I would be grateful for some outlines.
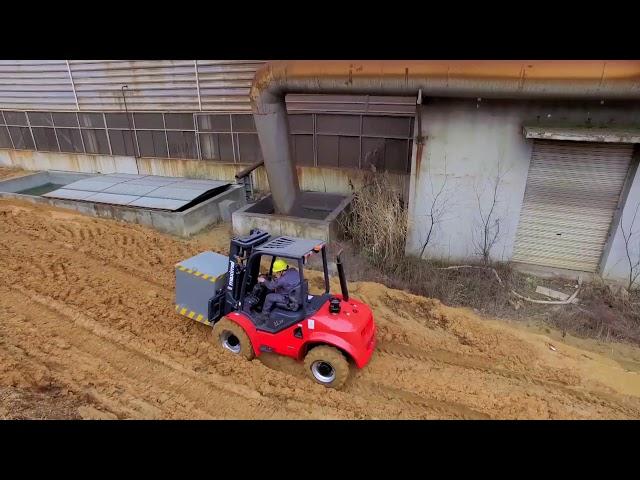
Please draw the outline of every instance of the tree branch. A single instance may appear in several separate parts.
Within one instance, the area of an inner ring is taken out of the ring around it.
[[[573,303],[581,289],[581,281],[579,286],[571,296],[567,300],[559,301],[550,301],[533,299],[520,294],[511,288],[510,293],[523,300],[533,303],[555,305],[564,305]],[[492,272],[500,285],[506,288],[506,286],[494,268],[481,266],[467,265],[460,265],[458,266],[453,266],[437,268],[437,270],[454,270],[466,268],[471,268],[487,270]]]
[[[574,293],[566,300],[562,301],[549,301],[532,299],[524,296],[518,293],[514,290],[511,290],[511,293],[523,300],[533,303],[541,304],[562,305],[573,303],[579,292],[581,288],[579,286]]]

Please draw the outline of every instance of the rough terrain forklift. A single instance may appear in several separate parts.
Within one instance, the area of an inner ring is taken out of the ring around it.
[[[327,387],[340,388],[349,377],[349,361],[361,369],[370,361],[375,345],[375,326],[371,309],[365,304],[349,296],[343,265],[339,253],[336,261],[342,293],[331,295],[325,242],[282,236],[273,238],[266,232],[254,228],[247,236],[232,238],[228,257],[208,251],[176,264],[176,312],[213,327],[214,338],[221,349],[250,360],[264,352],[271,352],[292,357],[304,363],[306,373],[315,381]],[[278,258],[297,268],[300,278],[299,284],[269,312],[261,312],[269,288],[259,281],[261,265],[269,264],[269,270],[261,276],[271,279],[274,263]],[[309,294],[308,281],[304,277],[304,269],[312,257],[321,254],[324,279],[324,292],[317,295]]]

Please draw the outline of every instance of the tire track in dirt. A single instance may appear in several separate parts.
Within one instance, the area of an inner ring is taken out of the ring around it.
[[[505,369],[488,366],[486,360],[479,360],[471,356],[467,358],[443,350],[439,351],[432,350],[424,353],[414,351],[409,347],[402,345],[380,345],[378,349],[379,353],[401,360],[411,360],[431,364],[443,364],[497,376],[527,384],[535,385],[547,390],[561,391],[572,399],[571,403],[576,404],[581,403],[585,404],[602,403],[603,399],[581,390],[575,388],[575,384],[562,380],[548,379],[534,372],[529,374],[512,371]],[[602,392],[601,396],[607,399],[607,407],[624,417],[637,413],[627,405],[621,403],[614,397]]]
[[[42,286],[41,281],[21,271],[21,275],[13,279],[13,283],[38,303],[52,307],[61,308],[58,301],[67,299],[71,305],[66,307],[66,316],[73,316],[78,315],[78,311],[73,309],[74,304],[79,306],[85,304],[79,296],[65,295],[63,285],[71,280],[68,274],[77,261],[88,261],[85,257],[75,251],[64,249],[64,251],[45,257],[34,257],[26,268],[31,269],[41,265],[40,261],[45,263],[41,268],[46,268],[50,271],[57,271],[59,264],[65,264],[69,265],[64,270],[64,277],[60,274],[55,285],[59,288],[51,290],[51,286]],[[115,292],[102,291],[101,282],[97,279],[80,275],[83,281],[89,284],[91,296],[104,300],[115,293],[115,300],[109,303],[117,306],[120,310],[124,310],[120,316],[138,320],[141,315],[141,311],[137,311]],[[338,418],[343,415],[336,408],[337,402],[333,401],[315,401],[316,407],[323,408],[328,411],[328,417]],[[126,273],[107,265],[100,273],[120,282],[125,282],[128,277]],[[126,344],[131,348],[147,333],[142,328],[135,333],[140,333],[140,337],[131,337],[126,340]],[[182,324],[191,327],[198,327],[175,315],[172,308],[167,308],[168,315]],[[14,248],[12,254],[18,259],[18,263],[23,263],[24,256],[28,255],[27,251],[20,252],[21,248]],[[272,406],[274,411],[280,409],[280,400],[288,400],[286,395],[272,394],[271,397],[279,401]],[[175,343],[182,343],[186,338],[182,335],[177,335],[170,338]],[[83,266],[83,270],[88,273],[93,272],[92,268]],[[224,360],[229,361],[243,362],[236,358]],[[35,241],[36,246],[44,247],[44,245],[37,245],[42,241]],[[349,408],[343,408],[343,414],[347,412]],[[263,412],[262,416],[268,417],[269,415]],[[230,380],[233,385],[233,376]],[[322,390],[322,387],[313,386]],[[142,347],[136,347],[140,351]],[[243,363],[243,369],[247,367]],[[265,393],[266,398],[270,396]],[[135,296],[135,292],[130,293]]]
[[[416,418],[433,419],[437,418],[470,419],[490,419],[489,415],[472,409],[462,404],[441,401],[434,398],[429,398],[411,391],[390,386],[380,382],[375,382],[360,380],[355,384],[352,391],[361,394],[366,397],[374,397],[391,402],[397,402],[401,404],[404,412],[413,410],[414,414],[409,416],[409,418]]]
[[[492,366],[486,359],[471,355],[464,356],[444,350],[431,350],[423,352],[405,345],[397,344],[378,344],[378,350],[380,353],[401,359],[406,359],[432,363],[439,363],[492,374],[507,378],[545,386],[557,387],[572,384],[571,380],[567,381],[561,379],[555,380],[546,379],[533,372],[527,373],[522,373]]]
[[[20,355],[16,353],[23,349],[13,348],[13,355],[27,371],[45,367],[47,382],[54,382],[72,391],[75,395],[100,406],[121,418],[153,418],[172,415],[174,411],[179,416],[197,415],[203,418],[210,418],[208,414],[194,407],[191,412],[185,402],[166,405],[164,411],[143,397],[155,401],[155,393],[163,386],[179,386],[178,380],[166,372],[161,376],[163,383],[151,385],[145,382],[145,378],[157,378],[159,372],[145,362],[142,362],[129,352],[123,351],[102,337],[95,339],[80,330],[69,332],[63,324],[65,320],[48,308],[41,308],[40,313],[47,316],[39,328],[54,328],[64,335],[64,343],[57,345],[47,345],[48,339],[37,329],[28,329],[29,336],[41,336],[38,348],[29,348],[29,355]],[[74,366],[66,359],[73,358]],[[108,348],[107,356],[103,353]]]
[[[379,348],[366,369],[355,372],[342,391],[327,390],[309,381],[298,364],[263,360],[248,362],[222,353],[212,344],[210,328],[176,315],[173,308],[174,263],[204,249],[196,241],[181,241],[138,226],[87,217],[57,209],[11,201],[0,201],[0,266],[5,274],[0,289],[0,358],[10,369],[0,375],[2,382],[38,386],[38,378],[47,378],[94,406],[126,418],[591,418],[640,418],[640,401],[585,384],[577,373],[563,364],[550,367],[528,343],[504,331],[489,328],[460,310],[443,308],[438,302],[362,281],[349,286],[353,295],[372,305],[378,326]]]

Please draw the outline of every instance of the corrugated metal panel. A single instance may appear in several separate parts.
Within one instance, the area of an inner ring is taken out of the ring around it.
[[[55,191],[55,198],[79,200],[83,200],[93,195],[95,195],[96,191],[91,191],[68,189],[63,188]],[[44,197],[48,196],[48,194],[43,194]]]
[[[97,203],[102,203],[118,205],[127,205],[141,197],[134,195],[115,194],[105,193],[96,193],[91,196],[84,199],[84,200]]]
[[[225,187],[229,183],[211,180],[196,180],[129,174],[108,174],[110,175],[97,176],[77,181],[67,185],[63,188],[44,194],[43,196],[54,198],[74,199],[106,204],[127,205],[159,209],[177,210],[207,193],[215,194],[215,191]]]
[[[178,200],[162,198],[143,197],[139,197],[138,199],[130,203],[129,206],[148,208],[155,209],[173,210],[177,210],[188,203],[188,201],[182,200]]]
[[[30,110],[40,109],[45,110],[76,110],[76,104],[71,81],[65,60],[0,60],[0,105],[3,109]]]
[[[249,100],[249,90],[256,71],[265,61],[255,60],[198,60],[197,63],[201,102],[203,111],[209,111],[252,112]]]
[[[131,111],[187,111],[251,113],[249,92],[256,70],[266,62],[259,60],[68,60],[49,60],[17,60],[13,61],[0,61],[0,109],[36,110],[125,111],[122,86],[129,86],[125,91],[127,109]],[[398,97],[367,95],[309,95],[291,94],[286,97],[287,108],[292,113],[348,113],[380,115],[415,115],[415,97],[402,96]]]
[[[413,96],[386,96],[364,95],[324,95],[288,94],[285,99],[288,113],[322,113],[355,114],[382,115],[406,115],[411,116],[415,115],[417,98]]]
[[[199,188],[184,188],[181,183],[178,183],[160,187],[145,195],[146,197],[171,199],[176,200],[192,200],[203,194],[212,188],[204,186]]]
[[[608,236],[610,227],[629,168],[633,151],[633,145],[623,144],[608,144],[535,140],[524,199],[515,243],[513,261],[590,272],[596,272]]]
[[[68,65],[66,60],[10,60],[0,62],[0,108],[24,110],[74,110],[89,111],[125,111],[121,86],[128,85],[125,91],[127,108],[132,111],[173,111],[250,112],[249,91],[255,72],[265,61],[255,60],[69,60]]]
[[[160,187],[157,185],[147,185],[133,184],[129,182],[125,182],[117,184],[105,189],[104,193],[118,194],[125,195],[136,195],[137,197],[146,195]]]
[[[199,109],[196,80],[195,65],[194,60],[164,60],[160,61],[120,60],[115,61],[71,60],[69,62],[80,109],[86,111],[107,111],[111,110],[124,111],[122,86],[128,86],[125,92],[127,108],[132,111],[170,111],[175,110],[194,111]]]

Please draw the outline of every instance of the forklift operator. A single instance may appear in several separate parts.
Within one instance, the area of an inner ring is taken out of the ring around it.
[[[274,304],[278,302],[286,303],[288,294],[300,284],[300,277],[297,269],[290,267],[284,260],[278,259],[273,264],[272,271],[274,275],[275,279],[270,281],[261,276],[258,278],[258,282],[262,283],[272,292],[266,295],[262,312],[267,315],[271,312]]]

